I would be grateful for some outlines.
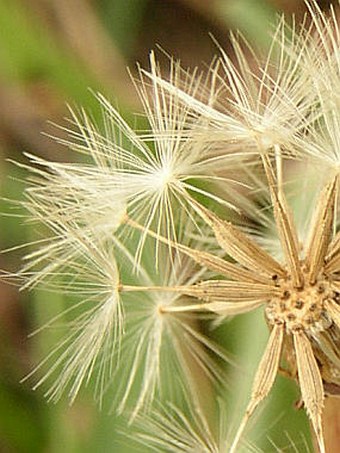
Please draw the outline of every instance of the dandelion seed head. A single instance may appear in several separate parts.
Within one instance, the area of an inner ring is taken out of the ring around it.
[[[31,245],[37,248],[28,253],[20,274],[26,288],[44,284],[47,289],[77,296],[77,303],[66,312],[73,317],[65,338],[40,365],[53,364],[37,386],[59,373],[46,395],[55,400],[66,391],[72,402],[81,388],[94,378],[99,401],[112,391],[115,412],[129,411],[131,422],[142,413],[150,415],[155,401],[169,395],[175,400],[189,396],[191,414],[207,409],[206,395],[216,395],[227,380],[218,360],[231,361],[202,331],[201,323],[216,315],[226,317],[247,312],[262,306],[271,332],[255,377],[250,402],[229,451],[236,452],[249,418],[271,390],[283,359],[298,385],[321,451],[325,452],[321,419],[326,392],[339,392],[340,264],[339,204],[340,130],[339,97],[331,95],[339,86],[339,33],[333,12],[328,22],[314,1],[309,6],[313,26],[303,26],[301,32],[287,26],[284,18],[279,22],[268,54],[260,61],[241,37],[231,36],[234,61],[222,50],[204,78],[197,70],[187,71],[170,58],[168,77],[164,77],[152,52],[149,71],[138,67],[136,86],[150,130],[134,130],[105,97],[96,95],[103,109],[104,131],[95,125],[85,113],[73,117],[69,139],[59,141],[88,157],[87,164],[52,163],[30,156],[33,168],[25,205],[32,219],[50,232],[48,238]],[[157,446],[169,444],[176,451],[220,452],[220,443],[208,434],[202,418],[193,421],[194,430],[179,410],[171,420],[163,416],[147,419],[158,426]],[[301,175],[289,177],[289,167],[298,163]],[[246,56],[249,50],[256,64],[252,65]],[[308,167],[316,162],[314,173]]]
[[[334,299],[335,296],[330,284],[324,276],[320,275],[316,284],[310,285],[306,285],[303,290],[298,290],[292,286],[290,279],[277,279],[276,283],[280,291],[280,296],[274,299],[267,305],[265,310],[267,318],[271,324],[275,324],[284,325],[287,333],[291,333],[292,331],[302,329],[310,334],[314,334],[322,332],[326,330],[330,327],[332,322],[330,318],[327,314],[327,310],[324,304],[324,300],[330,299]]]
[[[269,128],[264,125],[253,131],[254,136],[254,140],[258,147],[264,151],[270,150],[274,148],[274,146],[278,143],[276,139],[275,132],[276,131],[271,131],[270,128]]]
[[[177,180],[174,177],[173,170],[169,161],[160,168],[158,172],[154,173],[152,179],[155,185],[156,189],[164,189],[166,188],[172,183]]]
[[[206,385],[206,381],[223,384],[223,371],[217,367],[208,351],[218,355],[224,360],[228,360],[219,349],[199,331],[195,318],[189,317],[184,313],[171,311],[193,301],[189,298],[174,291],[169,291],[165,288],[175,288],[180,284],[195,283],[205,272],[200,269],[193,273],[190,261],[184,257],[180,259],[176,254],[172,262],[163,252],[167,251],[167,247],[162,247],[160,264],[162,271],[150,278],[148,289],[139,294],[137,301],[138,285],[133,293],[124,295],[124,286],[122,294],[123,299],[127,303],[125,337],[123,341],[121,354],[125,356],[124,367],[126,379],[118,392],[121,398],[117,402],[119,411],[123,411],[130,407],[132,421],[141,411],[149,413],[152,409],[152,404],[155,398],[167,392],[180,401],[187,393],[195,392],[193,369],[201,375],[202,385]],[[174,370],[177,375],[179,385],[175,385],[170,378]],[[162,287],[156,287],[157,283],[161,283]],[[137,392],[137,397],[133,395]]]

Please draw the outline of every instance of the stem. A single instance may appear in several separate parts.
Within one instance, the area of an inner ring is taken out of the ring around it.
[[[275,155],[276,168],[277,182],[278,194],[280,197],[283,192],[283,178],[282,161],[282,157],[280,145],[276,144],[274,145]]]
[[[160,310],[163,313],[182,312],[195,311],[201,311],[206,309],[205,306],[205,304],[192,304],[194,305],[176,306],[162,306]]]
[[[325,405],[323,413],[323,422],[326,451],[331,453],[338,451],[339,446],[340,432],[340,401],[339,397],[330,396],[325,399]]]
[[[181,293],[181,288],[173,287],[151,286],[140,286],[120,285],[119,290],[121,292],[129,292],[152,291],[163,291],[170,292]],[[199,304],[194,304],[178,306],[171,306],[161,305],[159,308],[160,313],[175,313],[195,311],[202,311],[206,310],[204,302]]]
[[[177,287],[159,286],[137,286],[125,285],[121,284],[119,287],[119,291],[122,292],[132,292],[153,291],[159,291],[174,292],[176,293],[181,292],[181,287]]]

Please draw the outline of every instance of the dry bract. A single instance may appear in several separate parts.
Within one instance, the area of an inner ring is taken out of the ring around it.
[[[174,286],[161,289],[192,296],[204,301],[203,305],[193,305],[164,309],[169,312],[176,311],[209,310],[225,315],[232,315],[245,312],[265,303],[265,314],[271,333],[269,341],[255,377],[251,400],[247,409],[245,417],[235,438],[231,451],[235,450],[247,420],[253,412],[261,400],[267,396],[273,384],[282,359],[286,361],[289,374],[299,382],[303,402],[315,430],[321,451],[325,451],[321,419],[325,392],[324,387],[340,394],[339,361],[339,319],[340,313],[338,285],[339,279],[337,272],[328,272],[330,263],[339,258],[339,252],[334,249],[338,245],[333,239],[333,229],[338,189],[338,179],[336,175],[320,194],[313,221],[310,227],[310,242],[301,252],[297,250],[296,233],[292,218],[286,210],[285,194],[278,187],[271,162],[266,158],[264,162],[270,176],[271,192],[278,233],[283,245],[286,249],[287,262],[281,265],[271,258],[265,259],[267,252],[258,247],[256,243],[230,224],[221,220],[194,200],[193,207],[212,228],[221,247],[239,263],[239,275],[235,264],[230,273],[222,264],[218,267],[218,256],[212,267],[213,259],[209,261],[205,258],[206,254],[196,251],[196,261],[209,267],[228,278],[232,276],[233,280],[217,280],[207,281],[190,286]],[[195,259],[195,251],[179,246],[181,252]],[[252,282],[247,279],[257,270]],[[333,257],[326,265],[326,256]]]

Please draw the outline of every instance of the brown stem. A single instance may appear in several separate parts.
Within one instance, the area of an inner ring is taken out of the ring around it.
[[[339,446],[340,434],[340,397],[330,396],[325,399],[325,405],[323,413],[323,423],[326,452],[330,453],[338,451]]]

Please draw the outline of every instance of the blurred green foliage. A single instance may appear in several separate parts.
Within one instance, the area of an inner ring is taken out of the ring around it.
[[[128,57],[132,55],[137,42],[140,29],[141,28],[144,14],[147,14],[148,3],[151,3],[147,0],[118,0],[114,1],[106,0],[99,0],[99,13],[109,32],[112,38],[124,55]]]
[[[26,10],[17,0],[0,2],[0,57],[2,74],[12,83],[17,83],[23,85],[31,80],[42,78],[58,90],[66,101],[71,100],[78,103],[84,102],[89,103],[88,87],[95,89],[101,85],[91,76],[89,68],[73,60],[71,55],[59,45],[56,39],[48,33],[48,29],[41,24],[32,16],[28,15]]]

